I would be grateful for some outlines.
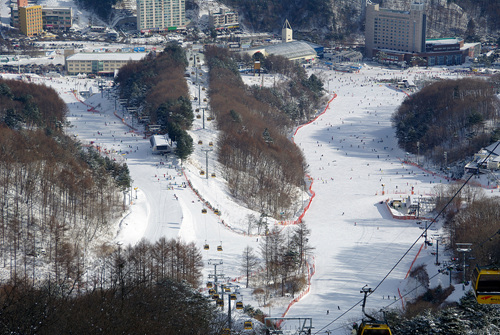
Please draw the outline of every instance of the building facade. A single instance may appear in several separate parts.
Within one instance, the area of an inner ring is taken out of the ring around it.
[[[138,61],[144,58],[148,53],[77,53],[66,57],[66,70],[69,75],[83,74],[110,75],[114,74],[116,70],[118,70],[130,61]]]
[[[67,30],[72,27],[72,7],[48,8],[42,7],[42,30],[50,30],[54,29],[63,30]],[[11,9],[10,25],[14,27],[20,27],[19,10],[20,7],[13,5]]]
[[[72,25],[72,7],[47,8],[45,6],[42,10],[42,15],[43,29],[46,30],[56,29],[59,30],[68,30]]]
[[[365,40],[365,49],[367,57],[373,57],[376,51],[385,49],[407,53],[416,53],[425,52],[426,22],[425,3],[415,2],[411,6],[410,11],[403,11],[380,8],[378,4],[374,4],[368,3],[366,9]]]
[[[137,0],[137,27],[141,32],[160,31],[167,31],[172,30],[185,29],[186,24],[185,9],[185,0]]]
[[[38,5],[34,6],[22,7],[19,8],[19,13],[20,29],[23,34],[27,36],[32,36],[39,35],[43,32],[42,15],[42,7]]]
[[[232,29],[239,28],[239,19],[237,11],[228,10],[220,8],[218,12],[209,11],[209,27],[217,30],[228,29]]]

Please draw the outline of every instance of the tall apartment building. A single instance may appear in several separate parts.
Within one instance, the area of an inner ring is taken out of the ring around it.
[[[35,6],[19,7],[19,14],[20,28],[22,33],[27,36],[32,36],[41,34],[43,30],[42,17],[42,7],[38,5]]]
[[[408,53],[416,53],[425,52],[426,23],[425,4],[422,2],[414,2],[411,6],[410,11],[403,11],[379,8],[378,4],[367,3],[366,12],[365,37],[365,48],[367,57],[373,57],[376,52],[383,49]]]
[[[185,9],[185,0],[137,0],[137,27],[141,32],[152,31],[159,31],[184,29],[186,24]]]

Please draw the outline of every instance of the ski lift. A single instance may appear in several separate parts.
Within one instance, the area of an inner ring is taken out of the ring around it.
[[[243,303],[242,301],[238,301],[237,303],[236,301],[236,309],[241,309],[239,310],[243,309]]]
[[[204,144],[203,143],[202,140],[199,140],[198,143],[200,145]]]
[[[220,211],[217,209],[215,209],[214,212],[216,215],[220,215]]]
[[[203,102],[207,102],[207,98],[205,98],[204,97]]]
[[[208,243],[205,243],[204,246],[204,250],[209,250],[210,248]],[[209,288],[211,287],[208,287],[208,282],[207,285],[208,289]],[[203,210],[202,211],[203,213]]]
[[[472,285],[476,299],[479,304],[500,304],[500,268],[495,266],[476,266],[473,273],[472,280]]]
[[[221,299],[217,299],[216,301],[216,305],[220,307],[224,307],[224,301]]]
[[[203,170],[201,170],[200,173],[200,175],[203,175],[201,176],[205,175],[205,171]]]
[[[222,245],[218,245],[217,247],[217,251],[223,251]]]
[[[197,114],[196,117],[197,119],[201,119],[201,115],[199,114]]]
[[[213,283],[211,282],[207,282],[206,287],[210,289],[213,288]]]
[[[208,293],[210,294],[208,295],[212,295],[216,293],[215,289],[211,288],[213,289],[209,289]]]
[[[228,286],[224,287],[224,292],[231,292],[231,291],[230,287],[226,287]]]
[[[234,294],[230,294],[230,300],[237,300],[237,295],[233,293]]]
[[[202,87],[202,90],[205,91],[207,89],[204,87]]]
[[[389,327],[386,323],[382,322],[363,321],[358,329],[357,335],[392,335],[391,331]]]
[[[215,178],[216,176],[216,174],[215,173],[211,173],[211,177]]]
[[[211,140],[209,143],[209,146],[213,147],[211,146],[213,146],[213,142]]]
[[[367,288],[366,284],[359,293],[364,293],[364,297],[362,305],[362,311],[364,315],[369,319],[367,320],[363,320],[361,324],[357,330],[357,335],[392,335],[390,328],[386,322],[377,320],[373,317],[369,315],[365,312],[366,299],[369,293],[371,293],[374,291],[370,288]]]
[[[206,214],[207,213],[207,209],[203,208],[201,212],[203,213],[201,214]],[[206,246],[208,246],[207,244]]]
[[[244,321],[244,329],[247,330],[251,330],[253,329],[253,325],[251,321]]]
[[[212,299],[217,300],[221,299],[220,298],[219,294],[218,293],[214,293],[212,296]]]

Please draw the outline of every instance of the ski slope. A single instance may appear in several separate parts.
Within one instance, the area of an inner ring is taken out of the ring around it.
[[[288,310],[287,317],[312,317],[314,329],[320,333],[345,334],[352,322],[361,320],[361,307],[356,305],[363,296],[358,292],[365,285],[378,290],[368,298],[367,309],[374,312],[390,304],[406,290],[404,279],[423,242],[419,241],[382,284],[378,285],[423,231],[414,221],[394,220],[382,202],[389,198],[399,198],[410,194],[428,196],[436,185],[447,181],[402,163],[406,153],[398,149],[390,121],[391,116],[406,95],[380,82],[384,79],[395,78],[415,79],[427,75],[456,78],[455,74],[443,69],[390,70],[365,65],[359,73],[341,73],[319,68],[311,69],[328,82],[330,103],[314,121],[297,129],[292,139],[303,151],[308,165],[308,179],[315,196],[303,219],[311,230],[310,243],[315,249],[313,262],[316,271],[311,281],[310,292]],[[33,81],[54,87],[68,105],[71,127],[66,129],[85,145],[93,145],[112,158],[127,163],[133,180],[132,192],[123,196],[128,210],[117,226],[115,243],[133,244],[144,238],[154,242],[161,237],[193,241],[202,251],[204,260],[223,260],[217,270],[229,278],[240,277],[241,252],[248,245],[259,251],[258,237],[244,234],[248,215],[253,213],[230,197],[216,161],[217,153],[217,133],[212,122],[196,119],[191,133],[195,144],[195,153],[183,164],[172,156],[152,155],[149,142],[142,134],[142,129],[130,118],[109,92],[99,93],[96,80],[69,77],[54,79],[32,76]],[[252,303],[274,317],[281,316],[288,306],[290,297],[271,306],[258,306],[249,289],[242,289],[244,303]],[[193,76],[188,79],[192,96],[200,96],[200,101],[193,101],[193,108],[208,108],[205,98],[206,76],[205,71],[198,89]],[[432,264],[431,248],[423,248],[417,261]],[[210,211],[202,215],[203,199],[223,212],[219,216]],[[249,84],[261,84],[261,78],[247,76],[243,79]],[[74,92],[90,89],[94,94],[87,99]],[[205,168],[208,156],[208,175],[201,176],[199,171]],[[216,252],[216,245],[223,245],[224,252]],[[271,76],[265,79],[267,85],[275,80]],[[204,243],[210,244],[210,251],[203,250]],[[214,268],[207,264],[204,275]],[[217,177],[209,176],[214,171]]]

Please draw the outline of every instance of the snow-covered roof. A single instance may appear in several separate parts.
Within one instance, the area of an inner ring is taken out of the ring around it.
[[[286,43],[280,43],[264,47],[266,52],[266,53],[270,54],[283,56],[290,59],[297,58],[305,57],[307,56],[316,55],[316,51],[308,44],[304,42],[300,41],[294,41]]]
[[[448,38],[430,39],[426,39],[426,44],[441,45],[457,44],[461,42],[463,39],[455,37],[456,38]]]
[[[490,145],[485,148],[484,149],[488,152],[492,152],[492,156],[500,156],[500,145],[498,144],[500,141],[498,141]]]
[[[138,61],[144,58],[148,53],[141,53],[137,52],[131,53],[116,53],[77,53],[68,57],[67,60],[79,61],[92,60],[113,61],[111,60],[118,61],[125,61],[129,60]]]

